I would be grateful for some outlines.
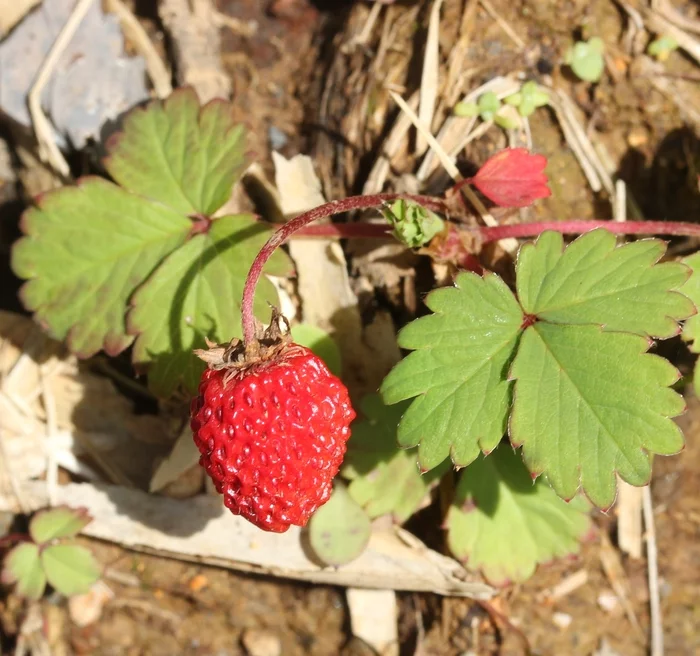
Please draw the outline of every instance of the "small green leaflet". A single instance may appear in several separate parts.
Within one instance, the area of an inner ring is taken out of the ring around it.
[[[482,278],[472,273],[462,273],[457,276],[455,287],[436,290],[428,296],[426,303],[435,314],[417,319],[402,330],[399,336],[400,347],[415,350],[396,366],[385,379],[381,388],[382,397],[387,404],[393,404],[417,396],[402,418],[398,432],[399,443],[406,448],[419,445],[418,454],[419,463],[424,470],[432,469],[449,457],[460,467],[473,461],[482,449],[487,452],[495,448],[505,432],[512,385],[507,379],[507,370],[515,350],[523,321],[522,311],[511,291],[497,275],[489,274]]]
[[[576,240],[565,249],[561,233],[546,232],[534,243],[525,244],[519,251],[516,267],[518,297],[526,313],[536,315],[540,320],[560,324],[598,324],[609,330],[627,331],[662,338],[672,337],[679,332],[678,321],[694,313],[694,305],[685,295],[671,290],[680,288],[688,278],[690,272],[687,267],[671,262],[656,264],[666,250],[664,242],[652,239],[641,240],[617,248],[614,234],[603,230],[596,230]]]
[[[695,303],[696,307],[700,306],[700,251],[684,259],[682,262],[692,269],[692,274],[680,291],[686,295]],[[684,325],[682,336],[683,340],[689,343],[689,349],[695,353],[700,353],[700,314],[696,314],[687,319]]]
[[[341,472],[342,476],[351,481],[348,490],[351,497],[364,508],[371,519],[389,513],[398,524],[403,523],[428,502],[430,491],[449,467],[449,460],[427,473],[420,474],[416,449],[407,450],[399,449],[397,442],[397,426],[408,404],[404,402],[391,406],[384,405],[379,395],[371,395],[364,398],[360,406],[364,419],[354,422],[346,456]]]
[[[8,552],[4,560],[4,565],[2,573],[2,582],[6,584],[16,584],[16,593],[31,600],[38,600],[42,595],[46,586],[46,577],[40,560],[39,547],[35,544],[27,542],[18,545]]]
[[[604,43],[600,37],[594,37],[586,41],[580,41],[575,43],[567,52],[565,56],[565,63],[569,65],[577,76],[582,80],[592,82],[597,82],[601,77],[605,67],[604,52]]]
[[[66,339],[70,350],[83,357],[89,357],[101,349],[114,356],[123,350],[134,340],[125,331],[125,314],[132,291],[146,280],[162,259],[184,242],[192,222],[164,206],[149,203],[100,178],[87,178],[78,187],[66,187],[46,194],[36,207],[28,210],[21,221],[25,236],[15,244],[12,254],[12,266],[15,273],[28,281],[20,291],[25,307],[35,312],[35,317],[56,339]]]
[[[134,363],[143,364],[155,361],[149,376],[149,384],[156,394],[166,396],[172,393],[182,378],[188,390],[195,391],[204,365],[192,353],[193,348],[205,348],[205,336],[213,341],[222,342],[241,336],[240,301],[246,274],[256,254],[270,235],[270,231],[248,216],[239,215],[217,218],[207,233],[194,236],[168,258],[134,296],[133,307],[128,317],[129,331],[139,334],[134,347]],[[261,317],[269,312],[268,303],[277,300],[272,282],[263,278],[258,285],[255,303],[256,313]],[[273,254],[265,270],[269,274],[286,275],[292,266],[283,251],[278,250]]]
[[[90,550],[82,546],[71,543],[62,543],[44,548],[41,553],[41,562],[48,581],[57,591],[66,596],[87,593],[90,588],[101,576],[101,568],[94,558]]]
[[[124,121],[124,131],[109,144],[110,154],[104,163],[109,173],[122,187],[135,194],[167,206],[184,215],[211,215],[229,199],[232,187],[245,165],[243,127],[235,124],[231,105],[223,100],[214,100],[201,108],[195,91],[190,88],[176,90],[165,102],[155,101],[146,108],[132,111]]]
[[[510,375],[516,380],[514,405],[510,427],[512,444],[524,445],[524,458],[531,472],[546,474],[550,483],[561,497],[569,499],[575,495],[580,484],[593,503],[604,509],[611,505],[616,495],[615,471],[630,484],[640,486],[647,484],[652,473],[648,451],[666,456],[682,450],[683,440],[679,427],[668,418],[681,414],[686,406],[683,399],[668,387],[678,380],[678,372],[669,362],[658,356],[646,353],[650,343],[639,335],[603,331],[597,326],[567,326],[539,322],[525,331]]]
[[[497,585],[524,581],[533,574],[537,565],[578,551],[580,541],[590,529],[591,525],[584,500],[578,498],[568,504],[560,499],[543,480],[533,482],[518,453],[513,451],[508,444],[503,444],[487,457],[481,456],[460,474],[454,502],[447,514],[446,522],[449,549],[458,559],[466,561],[470,569],[479,569],[491,583]]]
[[[32,539],[39,544],[46,543],[58,539],[75,537],[92,519],[85,509],[75,509],[63,506],[37,512],[30,521],[29,530]]]
[[[400,334],[400,345],[413,350],[385,379],[381,392],[386,403],[393,404],[416,396],[398,427],[399,442],[405,446],[419,445],[419,461],[425,469],[433,468],[449,455],[458,466],[469,465],[481,452],[490,453],[504,434],[508,420],[511,443],[523,446],[523,457],[533,475],[545,474],[559,496],[572,499],[580,485],[592,501],[603,508],[612,504],[616,491],[615,473],[634,485],[644,485],[650,476],[649,453],[668,455],[682,449],[682,435],[671,418],[683,412],[684,401],[668,387],[678,379],[678,373],[665,359],[647,353],[650,337],[665,338],[678,334],[678,322],[695,313],[693,302],[680,292],[690,272],[682,263],[657,263],[664,252],[663,242],[648,239],[617,247],[613,235],[598,229],[577,239],[565,250],[561,235],[549,231],[521,249],[516,267],[518,299],[495,275],[460,274],[453,289],[438,290],[428,297],[427,305],[435,314],[413,321]]]
[[[370,520],[363,510],[352,498],[344,486],[336,481],[330,500],[318,509],[310,519],[308,527],[309,544],[317,558],[326,565],[338,567],[352,561],[361,555],[368,543],[371,533],[371,525]]]

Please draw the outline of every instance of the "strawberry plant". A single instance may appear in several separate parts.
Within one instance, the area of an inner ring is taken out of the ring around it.
[[[90,550],[75,543],[74,539],[92,519],[84,510],[62,507],[57,507],[36,513],[30,521],[28,536],[10,536],[21,539],[20,543],[8,551],[3,561],[2,582],[8,584],[15,584],[16,593],[31,600],[38,600],[44,593],[47,583],[60,593],[67,596],[86,593],[101,575],[101,569]]]
[[[268,531],[309,524],[309,542],[320,561],[336,567],[356,557],[368,542],[371,520],[384,516],[403,524],[439,494],[442,522],[450,552],[497,583],[527,579],[539,564],[574,551],[590,530],[590,503],[605,510],[614,503],[618,478],[638,486],[650,481],[652,456],[678,453],[684,440],[673,418],[684,411],[684,400],[673,388],[680,375],[672,364],[650,350],[655,342],[680,334],[697,352],[698,255],[677,262],[665,257],[665,243],[656,238],[619,243],[614,235],[700,235],[697,225],[666,222],[555,221],[478,226],[467,207],[475,189],[495,205],[517,209],[549,195],[544,158],[519,148],[497,152],[476,173],[447,192],[444,198],[383,194],[335,200],[297,216],[275,230],[257,217],[225,214],[222,209],[244,164],[243,131],[232,124],[227,104],[218,101],[200,108],[192,91],[179,90],[169,100],[137,110],[126,119],[123,133],[109,144],[105,169],[115,182],[93,177],[45,196],[24,216],[24,236],[12,253],[16,273],[28,280],[21,295],[40,323],[82,357],[102,349],[113,355],[131,346],[134,365],[147,370],[150,387],[164,397],[179,388],[199,392],[191,406],[192,430],[205,468],[230,509]],[[287,321],[274,310],[267,330],[258,321],[276,294],[263,274],[286,275],[291,262],[279,247],[294,234],[390,238],[457,269],[452,285],[432,291],[425,300],[427,313],[402,328],[397,339],[407,354],[386,377],[378,393],[362,398],[357,419],[338,375],[342,369],[332,348],[332,368],[290,336]],[[513,285],[483,267],[477,256],[486,242],[534,236],[515,257]],[[310,226],[317,219],[367,208],[381,211],[389,224],[339,223]],[[533,85],[508,102],[529,112],[547,101]],[[563,234],[582,235],[567,245]]]

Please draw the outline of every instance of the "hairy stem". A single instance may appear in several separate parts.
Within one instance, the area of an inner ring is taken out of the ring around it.
[[[255,290],[266,263],[274,251],[296,232],[310,223],[319,219],[350,211],[376,208],[381,207],[384,202],[389,202],[402,198],[414,201],[431,210],[442,213],[446,213],[446,205],[441,201],[432,197],[401,194],[378,194],[366,196],[356,196],[330,202],[297,216],[279,228],[270,238],[262,248],[256,257],[249,271],[244,288],[241,306],[243,332],[246,345],[254,343],[256,332],[256,327],[253,307]]]

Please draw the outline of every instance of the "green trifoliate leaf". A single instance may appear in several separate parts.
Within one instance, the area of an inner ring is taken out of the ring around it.
[[[341,474],[351,481],[348,491],[353,499],[362,506],[371,518],[390,513],[397,523],[403,523],[429,501],[429,493],[449,466],[449,460],[427,473],[421,474],[418,464],[417,450],[400,449],[397,442],[397,426],[408,404],[404,402],[391,406],[384,405],[379,395],[370,395],[363,400],[361,407],[365,419],[354,422],[346,456]]]
[[[604,42],[598,37],[594,37],[585,42],[578,42],[566,52],[565,62],[581,80],[592,82],[597,82],[600,78],[603,72],[605,63],[603,58]]]
[[[352,498],[344,486],[336,482],[332,495],[328,502],[319,508],[310,519],[308,531],[309,543],[315,554],[324,564],[337,567],[350,562],[360,556],[368,543],[371,533],[371,521],[364,511]]]
[[[394,237],[410,248],[418,248],[430,242],[435,236],[443,231],[445,227],[444,221],[434,213],[415,202],[400,199],[386,206],[382,213],[394,228]]]
[[[36,543],[41,544],[57,539],[75,537],[92,519],[85,509],[75,509],[63,506],[53,508],[36,513],[32,518],[29,525],[29,532],[32,538]]]
[[[678,334],[678,322],[694,313],[693,303],[677,290],[685,283],[689,274],[688,268],[681,264],[672,262],[656,264],[665,251],[665,244],[658,240],[641,240],[618,248],[613,234],[601,229],[583,235],[564,250],[562,235],[547,231],[534,243],[525,244],[520,250],[516,267],[518,296],[525,312],[545,321],[561,324],[599,324],[610,330],[626,331],[666,338]]]
[[[91,551],[83,546],[68,543],[49,546],[41,551],[41,561],[48,581],[57,591],[66,596],[87,593],[90,588],[101,576],[101,567],[96,561]]]
[[[89,177],[76,187],[68,187],[46,194],[37,206],[25,212],[22,226],[26,236],[14,245],[11,265],[18,276],[28,280],[21,293],[25,305],[56,339],[65,339],[73,352],[86,357],[102,349],[111,354],[118,354],[134,339],[126,333],[125,315],[130,295],[152,272],[162,259],[185,241],[192,222],[164,206],[149,203],[104,180]]]
[[[578,551],[580,541],[590,529],[591,524],[586,512],[586,503],[580,497],[568,504],[558,497],[543,480],[533,482],[520,456],[507,445],[502,445],[487,457],[481,456],[461,473],[454,502],[447,514],[448,545],[452,553],[471,568],[480,570],[491,583],[499,585],[526,580],[533,574],[537,565]]]
[[[292,327],[292,335],[293,341],[308,348],[315,354],[322,359],[333,374],[340,377],[342,372],[342,362],[340,350],[335,340],[326,332],[317,326],[303,323]]]
[[[110,155],[104,164],[112,177],[127,190],[167,206],[184,215],[211,215],[229,199],[233,185],[244,167],[244,129],[234,122],[230,103],[216,99],[201,108],[194,89],[179,89],[163,102],[155,101],[143,110],[132,111],[125,119],[123,132],[109,145]]]
[[[511,384],[507,379],[507,370],[515,351],[523,320],[523,314],[517,301],[503,281],[490,273],[482,278],[470,272],[457,275],[455,287],[436,290],[429,295],[426,302],[434,314],[416,320],[400,332],[399,345],[413,351],[393,369],[384,381],[381,390],[384,401],[391,405],[417,396],[402,418],[398,432],[399,443],[406,447],[419,445],[418,456],[421,467],[426,470],[432,469],[449,457],[458,465],[467,465],[475,459],[481,450],[489,451],[496,447],[505,431],[511,399]]]
[[[683,399],[668,387],[678,381],[679,373],[669,362],[658,356],[646,353],[651,343],[643,336],[603,331],[599,326],[561,325],[539,322],[525,330],[510,374],[515,381],[514,405],[510,426],[511,442],[523,446],[524,459],[532,473],[544,473],[558,494],[566,499],[573,498],[580,485],[596,506],[607,508],[613,503],[616,492],[615,471],[628,483],[639,486],[646,484],[652,474],[648,452],[665,455],[677,453],[684,444],[679,427],[669,418],[681,414],[685,407]]]
[[[2,575],[2,582],[8,584],[16,584],[16,593],[31,600],[38,600],[42,596],[46,586],[46,577],[41,563],[38,545],[31,543],[22,543],[10,550],[5,557]]]
[[[684,259],[682,262],[692,270],[692,274],[680,291],[684,294],[689,297],[696,307],[700,307],[700,252],[692,255]],[[700,314],[696,314],[686,320],[682,334],[682,338],[689,343],[689,348],[696,353],[700,352]]]
[[[133,307],[128,317],[130,331],[138,334],[134,348],[134,362],[139,363],[153,362],[149,375],[149,384],[157,394],[166,396],[174,391],[181,379],[189,390],[195,390],[204,365],[191,351],[195,348],[205,348],[205,338],[221,343],[241,336],[240,301],[246,276],[255,256],[270,235],[269,230],[248,216],[225,216],[214,220],[206,233],[194,236],[168,258],[133,297]],[[276,302],[276,293],[271,282],[263,277],[258,285],[255,303],[256,315],[269,314],[268,303]],[[279,249],[269,261],[265,271],[269,274],[285,275],[291,268],[289,258]]]
[[[594,503],[607,508],[615,497],[615,472],[632,484],[643,485],[650,475],[649,454],[673,454],[682,447],[682,436],[671,418],[683,411],[683,400],[670,388],[678,379],[678,373],[666,360],[647,353],[651,337],[670,337],[678,332],[678,322],[696,312],[692,301],[679,291],[688,277],[688,267],[679,263],[657,263],[664,250],[663,242],[646,240],[616,248],[614,237],[600,230],[586,234],[564,250],[561,235],[545,232],[536,243],[523,246],[516,265],[519,302],[496,276],[459,275],[456,289],[439,290],[428,297],[428,307],[435,313],[409,324],[400,335],[401,346],[413,350],[386,378],[381,390],[386,404],[416,397],[399,423],[398,440],[403,446],[419,446],[419,460],[424,470],[437,466],[449,455],[457,465],[465,465],[496,447],[510,413],[511,442],[524,445],[524,460],[535,475],[545,473],[559,495],[571,499],[581,485]]]

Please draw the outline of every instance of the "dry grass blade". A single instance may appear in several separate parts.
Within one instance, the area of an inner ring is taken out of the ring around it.
[[[656,11],[669,21],[684,30],[700,34],[700,21],[688,18],[672,6],[669,0],[652,0],[651,5],[652,9]]]
[[[394,92],[390,91],[392,98],[409,117],[418,131],[425,137],[428,143],[440,160],[446,171],[455,182],[464,179],[455,164],[454,159],[447,155],[430,131],[401,97]],[[484,223],[488,226],[494,226],[498,225],[495,219],[469,185],[464,185],[460,190],[478,213]],[[517,239],[508,238],[500,241],[501,247],[510,254],[514,254],[518,247]]]
[[[601,546],[599,555],[603,570],[620,602],[631,625],[637,633],[642,634],[642,630],[630,599],[628,581],[618,553],[611,543],[609,538],[605,532],[600,532]]]
[[[519,50],[525,49],[526,45],[524,41],[522,40],[511,26],[496,10],[488,0],[478,0],[484,9],[496,22],[504,32],[515,44]]]
[[[391,169],[391,161],[399,151],[412,124],[408,115],[402,111],[396,119],[389,135],[386,139],[363,187],[363,194],[368,195],[381,192]],[[411,96],[408,102],[409,107],[414,110],[418,107],[418,91]]]
[[[643,12],[646,24],[650,31],[666,35],[673,38],[683,50],[700,64],[700,41],[670,21],[663,15],[656,11],[643,8]]]
[[[409,118],[414,126],[427,142],[436,155],[447,172],[454,181],[459,181],[463,179],[458,169],[455,164],[454,159],[447,154],[439,143],[431,133],[429,127],[424,124],[401,96],[395,92],[390,90],[389,92],[392,98],[400,108]]]
[[[58,174],[65,178],[69,177],[70,169],[66,160],[54,140],[51,125],[41,109],[41,95],[48,81],[62,54],[71,40],[94,0],[78,0],[73,8],[69,17],[51,48],[40,68],[36,78],[28,95],[28,106],[37,140],[40,158],[45,162],[49,163]]]
[[[643,489],[642,495],[644,520],[646,531],[647,555],[651,624],[651,656],[664,656],[664,641],[662,617],[661,613],[658,568],[658,556],[653,508],[650,488],[647,484]]]
[[[342,52],[349,52],[356,47],[366,46],[370,38],[382,10],[382,3],[374,3],[369,11],[367,18],[361,30],[355,36],[342,46]]]
[[[473,118],[467,121],[463,118],[449,116],[437,134],[436,139],[440,146],[449,156],[454,158],[470,141],[481,136],[492,124],[488,122],[488,127],[476,129],[480,132],[471,132],[478,119]],[[482,93],[492,91],[501,99],[518,91],[520,87],[519,83],[512,79],[498,76],[468,93],[461,100],[466,103],[475,102]],[[433,149],[427,152],[416,174],[418,180],[422,182],[428,179],[437,166],[438,151]]]
[[[423,124],[429,127],[432,126],[438,93],[439,79],[439,46],[440,12],[444,0],[435,0],[431,11],[424,57],[420,90],[419,117]],[[416,155],[420,155],[427,149],[428,144],[421,131],[419,131],[416,148]]]
[[[145,30],[128,7],[120,0],[106,0],[105,9],[118,17],[125,35],[134,45],[139,53],[145,60],[147,70],[157,97],[164,98],[172,94],[171,75],[152,43]]]

